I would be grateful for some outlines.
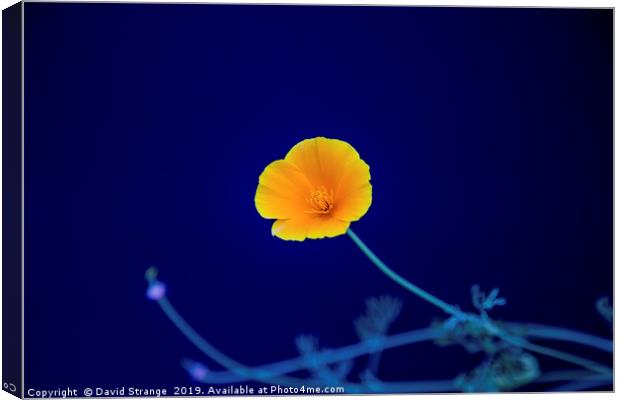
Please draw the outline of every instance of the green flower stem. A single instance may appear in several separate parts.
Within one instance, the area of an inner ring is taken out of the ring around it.
[[[521,340],[516,341],[509,336],[500,335],[502,338],[508,342],[527,350],[565,361],[572,364],[581,366],[592,371],[598,372],[603,375],[612,375],[612,370],[605,366],[596,362],[545,346],[538,345],[527,341]]]
[[[190,341],[208,357],[225,367],[225,371],[210,371],[201,382],[211,384],[226,384],[248,380],[255,380],[273,384],[301,386],[302,385],[321,385],[318,381],[291,377],[285,375],[308,368],[304,356],[256,367],[249,367],[240,363],[223,353],[208,342],[182,317],[165,296],[155,300],[169,319],[183,334]],[[331,364],[353,359],[374,352],[435,339],[442,335],[441,330],[430,328],[425,328],[385,337],[378,346],[364,341],[335,350],[324,350],[316,353],[316,360],[322,364]],[[364,384],[356,384],[348,382],[342,382],[348,393],[363,393],[368,391],[383,392],[413,392],[450,391],[457,390],[452,381],[409,382],[374,382],[371,388]],[[550,339],[556,339],[554,336],[558,331],[562,333],[557,339],[571,341],[588,346],[605,340],[581,333],[548,326],[530,325],[525,333]],[[590,380],[594,379],[612,381],[611,369],[595,375],[582,370],[572,371],[558,371],[542,375],[537,381],[546,382],[569,380]],[[145,276],[151,285],[156,281],[156,270],[150,269]],[[610,342],[600,349],[610,351]],[[554,356],[543,347],[542,353]],[[589,365],[590,361],[581,359],[577,363],[584,361]],[[516,328],[520,324],[509,324]],[[537,351],[542,349],[536,348],[530,350]]]
[[[222,384],[240,381],[244,379],[234,379],[235,375],[245,379],[260,381],[265,383],[299,387],[304,386],[320,386],[325,383],[315,379],[296,378],[284,375],[288,373],[306,369],[307,365],[303,357],[260,367],[248,367],[236,361],[220,351],[204,339],[177,311],[165,296],[156,301],[162,310],[174,325],[182,332],[184,336],[206,355],[224,367],[234,375],[225,379],[213,379],[219,375],[226,376],[226,374],[218,371],[211,371],[201,382],[211,384],[215,383]],[[445,381],[407,382],[401,387],[397,382],[394,387],[389,384],[384,387],[381,382],[373,391],[406,391],[415,392],[438,391],[450,391],[455,390],[451,380]],[[324,351],[317,354],[317,360],[327,363],[348,360],[372,352],[372,347],[365,342],[360,343],[343,348],[339,351]],[[431,340],[437,337],[439,331],[429,328],[392,336],[385,342],[384,347],[395,347],[410,343]],[[374,389],[363,384],[358,384],[344,381],[333,383],[344,386],[347,393],[362,393]]]
[[[179,314],[165,296],[156,301],[169,319],[185,337],[207,356],[230,371],[233,375],[219,371],[210,371],[208,382],[221,384],[242,381],[239,377],[272,383],[301,384],[308,382],[303,380],[286,376],[285,374],[295,372],[307,368],[307,364],[303,356],[258,367],[249,367],[240,363],[223,353],[206,340]],[[376,346],[372,346],[367,342],[361,342],[336,350],[326,350],[316,353],[316,361],[322,364],[332,364],[356,358],[377,351]],[[432,328],[426,328],[386,337],[377,347],[381,350],[435,339],[440,336],[440,331]]]
[[[607,339],[570,329],[538,324],[518,322],[514,322],[504,324],[510,331],[517,332],[521,331],[530,338],[536,338],[546,340],[566,341],[598,349],[609,353],[613,353],[613,341]]]
[[[445,312],[452,315],[457,316],[463,315],[463,312],[410,282],[395,272],[379,259],[351,229],[348,229],[347,234],[353,241],[370,260],[371,262],[385,274],[399,285],[424,300],[439,308]]]
[[[535,344],[521,338],[512,336],[493,324],[490,320],[467,314],[456,308],[410,282],[392,270],[375,255],[350,228],[346,233],[376,267],[395,282],[417,296],[451,315],[465,319],[470,319],[475,318],[489,331],[512,345],[554,358],[568,362],[602,374],[608,374],[612,371],[605,366],[590,360],[544,346]]]
[[[199,349],[205,354],[227,369],[244,376],[248,375],[248,368],[227,356],[201,337],[179,314],[170,303],[166,297],[164,297],[158,300],[158,303],[164,312],[178,329]]]
[[[308,382],[302,379],[285,376],[279,376],[266,371],[246,366],[236,361],[220,351],[204,339],[184,319],[171,304],[165,296],[156,301],[163,311],[174,325],[182,332],[184,336],[206,355],[233,373],[247,379],[261,381],[268,383],[275,384],[299,386]]]

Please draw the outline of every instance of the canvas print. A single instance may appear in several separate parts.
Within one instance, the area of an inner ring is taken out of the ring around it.
[[[102,3],[24,2],[3,12],[4,42],[4,296],[3,390],[22,398],[65,397],[323,395],[501,392],[613,391],[613,9]]]

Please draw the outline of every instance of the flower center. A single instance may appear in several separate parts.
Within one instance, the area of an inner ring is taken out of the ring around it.
[[[323,186],[318,186],[310,193],[310,197],[306,199],[308,201],[312,208],[309,212],[312,213],[319,213],[324,214],[330,212],[334,205],[334,199],[333,190],[329,191]]]

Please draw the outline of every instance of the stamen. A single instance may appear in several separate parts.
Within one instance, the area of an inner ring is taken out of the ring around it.
[[[330,212],[334,205],[334,197],[333,190],[327,191],[326,187],[321,185],[317,187],[311,192],[310,197],[305,200],[311,205],[312,209],[306,212],[313,213],[319,213],[324,214]]]

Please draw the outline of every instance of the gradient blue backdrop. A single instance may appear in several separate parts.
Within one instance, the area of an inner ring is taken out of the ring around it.
[[[319,135],[343,139],[354,145],[371,168],[374,196],[372,208],[353,228],[392,268],[445,300],[470,309],[469,286],[499,287],[509,303],[494,314],[500,319],[561,325],[607,336],[612,333],[593,308],[597,297],[612,294],[612,10],[232,6],[117,4],[26,4],[25,40],[26,252],[26,387],[49,388],[65,385],[177,385],[191,382],[179,365],[181,357],[202,358],[145,296],[144,270],[157,265],[173,302],[197,330],[227,354],[251,365],[295,356],[294,336],[314,332],[326,346],[335,347],[356,341],[352,322],[363,310],[366,296],[390,294],[404,298],[404,311],[393,332],[426,326],[442,313],[405,292],[375,270],[347,237],[300,243],[285,242],[270,236],[270,222],[260,218],[252,203],[259,173],[270,161],[282,157],[298,140]],[[380,375],[387,379],[450,379],[480,361],[460,349],[420,345],[386,353]],[[562,365],[542,359],[544,369]]]

